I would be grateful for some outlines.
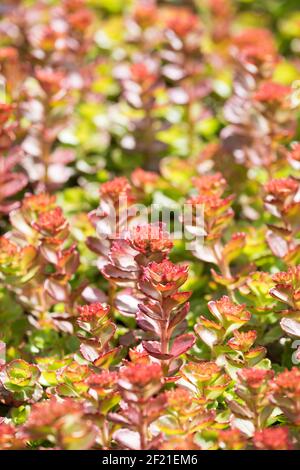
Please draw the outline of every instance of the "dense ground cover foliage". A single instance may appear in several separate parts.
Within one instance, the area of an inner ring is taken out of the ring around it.
[[[189,0],[180,2],[145,0],[6,0],[0,4],[0,426],[0,449],[175,449],[300,450],[300,145],[299,121],[300,89],[300,13],[297,1]]]

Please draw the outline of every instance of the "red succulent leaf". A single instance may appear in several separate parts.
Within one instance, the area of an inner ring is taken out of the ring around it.
[[[131,450],[140,450],[141,448],[140,436],[138,432],[133,431],[129,429],[124,428],[116,431],[113,435],[114,440],[123,448],[125,448]]]
[[[280,325],[284,332],[292,336],[296,337],[300,337],[300,323],[297,321],[291,318],[282,318],[281,322],[280,320]]]
[[[167,360],[172,358],[174,354],[165,353],[161,352],[161,346],[159,342],[157,341],[143,341],[142,344],[145,350],[152,356],[158,359],[163,360]]]
[[[52,298],[58,302],[64,302],[68,301],[70,294],[70,286],[66,284],[66,285],[63,284],[52,279],[47,279],[45,282],[44,286],[46,291]]]
[[[193,334],[185,334],[176,338],[173,343],[171,349],[171,354],[175,357],[177,357],[186,352],[193,346],[195,342],[195,338]]]

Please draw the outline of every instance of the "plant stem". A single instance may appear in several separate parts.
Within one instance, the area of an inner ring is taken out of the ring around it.
[[[141,406],[140,410],[139,425],[140,445],[141,449],[139,450],[146,450],[147,448],[147,432],[148,432],[147,428],[147,424],[144,419],[144,413],[143,406]]]
[[[161,327],[161,353],[164,354],[168,354],[169,350],[168,326],[167,320],[163,320],[160,325]],[[168,374],[169,366],[169,361],[167,360],[163,360],[161,361],[162,367],[162,369],[165,376]]]
[[[221,273],[224,278],[232,278],[232,274],[229,266],[224,260],[219,248],[217,244],[214,244],[212,249],[213,249],[214,254],[219,268]],[[228,294],[232,301],[235,301],[235,297],[233,289],[230,288],[230,286],[226,285],[226,288],[228,292]]]
[[[109,284],[108,293],[108,302],[111,308],[111,312],[113,318],[114,315],[114,301],[116,290],[116,286],[114,283],[110,282]]]

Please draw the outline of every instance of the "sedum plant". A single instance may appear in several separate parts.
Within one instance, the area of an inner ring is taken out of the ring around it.
[[[118,413],[111,413],[109,416],[112,421],[121,425],[121,428],[116,431],[113,437],[118,444],[123,448],[135,450],[144,450],[156,448],[161,439],[161,435],[152,436],[149,428],[152,422],[158,418],[164,408],[166,401],[164,394],[158,394],[162,386],[162,374],[161,367],[157,364],[151,364],[147,365],[141,364],[133,364],[121,369],[118,384],[119,390],[122,398],[120,412]]]
[[[300,450],[300,399],[300,320],[299,191],[300,171],[299,114],[299,14],[295,2],[269,2],[220,0],[161,2],[154,0],[99,1],[71,0],[7,0],[0,5],[0,450],[176,451],[225,450]]]
[[[179,289],[187,279],[187,268],[184,266],[177,266],[166,259],[160,263],[152,262],[143,270],[143,274],[139,283],[139,287],[145,296],[145,301],[138,306],[137,322],[141,328],[151,333],[155,338],[158,337],[158,341],[143,341],[143,346],[149,355],[160,360],[165,374],[174,372],[178,366],[174,360],[191,348],[194,343],[194,338],[193,334],[180,334],[180,330],[183,322],[188,312],[189,306],[188,300],[190,296],[190,292],[181,292]]]
[[[32,195],[28,194],[23,200],[20,208],[11,212],[10,219],[12,230],[6,233],[1,239],[1,257],[2,261],[1,272],[2,281],[6,287],[20,297],[20,302],[26,306],[33,322],[54,322],[59,329],[59,325],[64,328],[64,323],[60,324],[60,319],[51,319],[50,310],[56,303],[63,302],[66,306],[66,317],[71,316],[73,301],[69,282],[78,267],[79,257],[75,244],[66,239],[69,237],[69,225],[63,214],[62,209],[55,204],[55,197],[47,194]]]

